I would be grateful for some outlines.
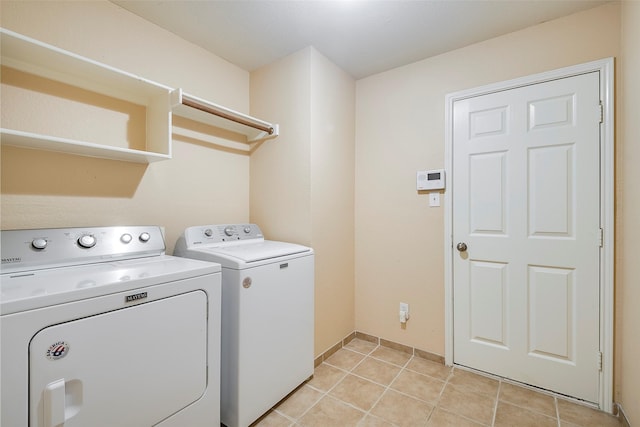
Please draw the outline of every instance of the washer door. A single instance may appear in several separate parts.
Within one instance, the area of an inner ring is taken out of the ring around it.
[[[153,426],[200,398],[206,392],[207,366],[207,297],[204,291],[193,291],[188,293],[44,328],[34,336],[29,347],[30,427],[81,426]]]

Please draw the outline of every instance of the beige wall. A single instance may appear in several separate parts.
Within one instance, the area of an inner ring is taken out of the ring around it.
[[[319,355],[354,330],[354,230],[354,123],[355,81],[313,48],[306,48],[251,74],[252,113],[258,116],[269,114],[281,127],[281,135],[274,142],[263,145],[251,156],[251,220],[262,225],[267,238],[297,242],[313,246],[316,255],[315,290],[315,354]]]
[[[2,147],[2,229],[88,225],[165,224],[169,250],[184,227],[195,224],[252,220],[262,225],[267,237],[312,245],[316,250],[316,355],[355,329],[443,355],[444,349],[443,244],[443,208],[429,208],[426,195],[415,192],[415,170],[444,167],[444,96],[451,92],[614,55],[620,79],[617,83],[617,227],[615,400],[621,402],[632,424],[640,422],[640,374],[638,370],[640,310],[639,264],[633,260],[634,245],[639,239],[640,198],[638,192],[640,149],[635,140],[640,133],[638,97],[640,93],[640,1],[611,4],[484,42],[355,82],[310,47],[250,75],[246,72],[105,1],[85,2],[0,2],[1,26],[15,31],[195,95],[280,124],[281,136],[262,145],[250,156],[175,137],[173,159],[148,166],[7,147]],[[411,303],[411,319],[404,330],[397,321],[399,301]],[[102,135],[112,130],[103,123],[89,134]]]
[[[356,329],[439,354],[444,354],[443,235],[443,208],[428,208],[427,195],[415,192],[415,170],[444,167],[444,98],[447,93],[607,57],[616,57],[616,158],[616,299],[614,400],[621,403],[632,425],[640,421],[640,373],[637,362],[640,352],[639,315],[640,291],[637,279],[640,267],[633,257],[635,243],[640,240],[640,196],[637,184],[640,180],[637,165],[640,161],[640,147],[636,142],[640,129],[637,118],[640,114],[637,98],[640,94],[640,1],[626,1],[607,5],[539,25],[357,81],[356,143]],[[411,317],[405,329],[396,321],[399,301],[411,303]]]
[[[280,134],[277,139],[265,142],[251,155],[250,189],[251,221],[260,224],[267,239],[290,241],[311,246],[311,160],[310,156],[311,144],[310,128],[311,124],[310,96],[311,98],[310,49],[305,49],[252,73],[251,78],[251,113],[258,117],[266,113],[274,123],[278,123],[280,127]]]
[[[444,103],[446,93],[612,56],[619,55],[620,20],[619,5],[612,4],[549,22],[357,81],[356,141],[356,329],[438,354],[444,355],[444,240],[443,207],[428,207],[428,194],[419,194],[415,188],[415,171],[444,167]],[[398,305],[400,301],[410,303],[411,318],[404,329],[398,321]]]
[[[638,166],[640,162],[640,66],[640,1],[625,1],[622,5],[622,48],[618,64],[621,76],[617,86],[618,106],[617,165],[617,181],[616,185],[617,205],[616,260],[616,328],[615,401],[620,402],[632,427],[640,424],[640,363],[640,309],[640,264],[637,259],[637,244],[640,240],[640,170]]]
[[[179,234],[186,226],[204,223],[247,221],[249,217],[249,159],[247,155],[217,149],[201,141],[187,142],[176,136],[173,146],[173,159],[147,165],[8,147],[2,146],[2,210],[1,225],[3,229],[100,225],[157,224],[166,226],[169,253]],[[249,74],[235,66],[106,1],[73,2],[1,1],[0,6],[1,26],[11,30],[171,87],[181,87],[192,94],[243,112],[249,111]],[[106,144],[124,134],[107,114],[94,121],[91,127],[78,130],[87,139]],[[69,132],[66,122],[79,123],[75,111],[64,109],[66,116],[42,125],[49,128],[39,130],[53,134]],[[18,108],[3,108],[3,123],[13,120],[6,115]]]
[[[444,351],[444,239],[443,208],[428,207],[428,194],[418,194],[415,188],[415,171],[444,168],[444,101],[446,93],[612,56],[619,55],[620,20],[619,5],[612,4],[549,22],[357,81],[356,136],[356,329],[442,355]],[[398,305],[400,301],[410,303],[411,318],[404,329],[398,321]]]
[[[354,202],[355,126],[355,80],[314,49],[311,60],[312,67],[311,140],[312,177],[311,181],[312,205],[312,243],[316,251],[316,354],[322,353],[355,329],[354,301],[355,295]]]

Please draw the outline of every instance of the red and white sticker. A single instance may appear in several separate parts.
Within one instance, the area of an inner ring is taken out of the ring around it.
[[[64,357],[69,353],[70,347],[69,343],[62,341],[58,341],[49,347],[46,353],[46,357],[50,360],[56,360],[60,359]]]

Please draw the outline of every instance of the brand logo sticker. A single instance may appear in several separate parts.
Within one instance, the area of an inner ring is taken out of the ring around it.
[[[128,295],[125,298],[125,302],[131,302],[143,299],[146,299],[148,296],[147,292],[143,292],[139,293]]]
[[[50,360],[56,360],[60,359],[64,357],[69,353],[70,347],[69,343],[62,341],[58,341],[49,347],[46,353],[46,357]]]

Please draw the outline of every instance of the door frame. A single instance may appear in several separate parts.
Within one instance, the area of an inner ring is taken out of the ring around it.
[[[613,372],[614,280],[614,239],[615,223],[614,210],[615,206],[614,135],[614,57],[599,60],[514,79],[447,94],[445,98],[445,173],[451,182],[453,167],[453,107],[455,102],[464,99],[597,71],[600,75],[600,97],[603,109],[603,119],[600,129],[600,225],[603,230],[602,245],[600,249],[600,350],[602,354],[602,368],[600,372],[599,408],[612,414],[613,408]],[[452,188],[450,184],[444,193],[444,216],[445,234],[444,239],[445,265],[444,274],[445,296],[445,364],[449,366],[453,365],[453,257],[454,253],[453,228]]]

